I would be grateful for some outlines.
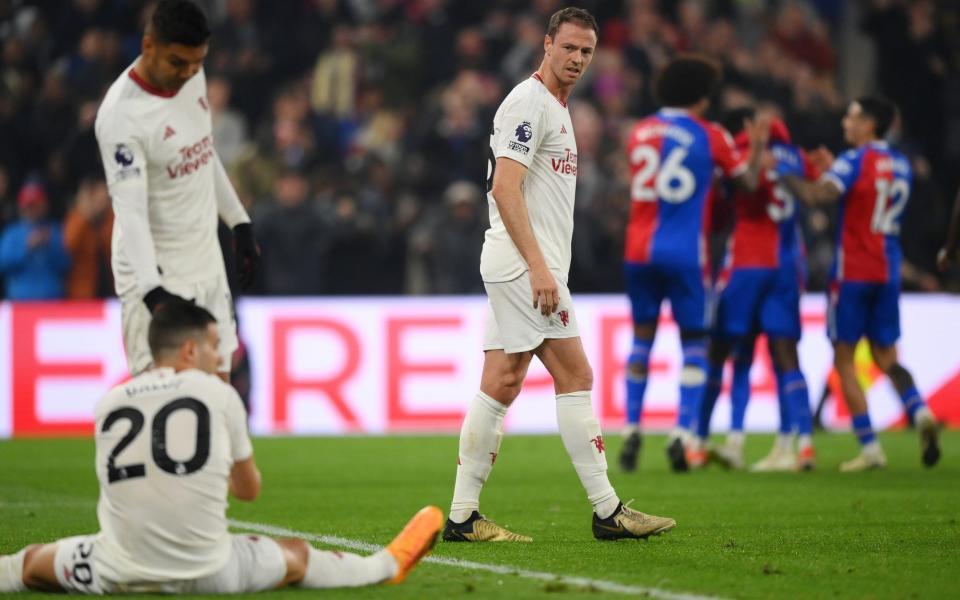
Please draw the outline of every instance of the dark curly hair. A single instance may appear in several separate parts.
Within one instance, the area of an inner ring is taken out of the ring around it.
[[[654,90],[657,100],[665,107],[689,107],[704,98],[710,98],[719,86],[722,75],[721,69],[718,63],[706,57],[694,55],[686,55],[674,59],[664,67],[657,77]]]

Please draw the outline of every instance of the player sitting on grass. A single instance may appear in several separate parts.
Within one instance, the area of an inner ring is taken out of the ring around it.
[[[155,312],[148,335],[155,368],[109,391],[95,408],[96,471],[100,486],[98,513],[101,533],[67,538],[48,544],[31,545],[11,556],[0,556],[0,592],[57,591],[92,594],[141,593],[237,593],[261,591],[289,585],[310,588],[349,587],[401,581],[433,545],[444,518],[437,507],[424,507],[385,549],[370,556],[316,550],[303,540],[229,534],[226,517],[228,488],[237,500],[254,501],[261,488],[261,476],[255,463],[242,403],[236,391],[217,377],[219,335],[215,318],[201,306],[180,301],[169,303]]]
[[[885,99],[866,97],[851,103],[842,122],[845,138],[854,148],[833,161],[828,171],[815,183],[785,172],[780,180],[798,197],[809,204],[839,201],[837,243],[829,290],[828,330],[835,349],[834,363],[840,378],[843,395],[852,416],[853,429],[862,446],[861,454],[839,467],[845,472],[885,467],[886,460],[872,427],[864,394],[857,380],[854,358],[856,344],[864,334],[868,338],[874,362],[890,379],[898,393],[911,421],[916,424],[920,434],[922,463],[931,467],[939,461],[938,424],[917,390],[912,375],[899,363],[896,342],[900,335],[899,308],[901,252],[899,238],[901,217],[910,195],[912,172],[909,160],[882,140],[896,118],[896,107]],[[824,163],[833,159],[826,150],[820,150]]]

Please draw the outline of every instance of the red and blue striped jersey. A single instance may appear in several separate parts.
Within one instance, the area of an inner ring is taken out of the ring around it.
[[[816,170],[799,148],[785,142],[775,141],[768,148],[777,164],[776,169],[761,173],[756,190],[752,193],[737,189],[733,190],[734,227],[729,241],[726,265],[730,268],[777,268],[783,266],[797,266],[803,259],[802,239],[798,231],[797,214],[797,201],[785,187],[777,182],[778,174],[791,174],[810,179],[817,178]],[[744,136],[737,136],[738,147],[744,148],[748,143]]]
[[[837,158],[822,178],[834,184],[841,192],[838,214],[837,249],[832,270],[832,278],[836,281],[883,283],[898,280],[902,254],[899,243],[900,219],[909,199],[912,182],[912,171],[909,161],[899,152],[892,149],[885,142],[875,141],[847,152]]]
[[[715,171],[719,170],[726,178],[735,177],[746,169],[746,160],[736,148],[730,135],[719,125],[694,117],[684,110],[664,109],[640,121],[632,130],[627,141],[627,151],[631,174],[631,207],[625,242],[625,261],[633,263],[661,264],[707,268],[708,264],[706,233],[710,223],[709,210]]]

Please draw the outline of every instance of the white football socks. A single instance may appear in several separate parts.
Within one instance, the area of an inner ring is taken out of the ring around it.
[[[781,433],[777,435],[776,442],[777,447],[783,452],[792,453],[793,451],[793,435]]]
[[[620,501],[607,476],[607,465],[605,448],[599,424],[593,413],[589,391],[581,391],[556,396],[557,421],[561,438],[590,501],[599,517],[606,518],[613,514]]]
[[[324,551],[310,547],[305,576],[298,585],[305,588],[318,589],[344,587],[357,587],[375,584],[394,577],[398,571],[398,565],[393,556],[386,549],[369,556],[360,556],[355,554],[332,551]]]
[[[26,550],[25,548],[14,555],[0,556],[0,593],[9,593],[26,591],[27,589],[23,582],[23,567]]]
[[[480,390],[469,406],[460,432],[458,462],[455,486],[449,517],[453,522],[462,523],[471,516],[472,512],[479,509],[479,499],[482,488],[491,471],[499,450],[503,434],[502,425],[508,408]]]

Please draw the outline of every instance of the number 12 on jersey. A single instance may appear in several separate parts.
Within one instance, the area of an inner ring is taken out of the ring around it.
[[[633,201],[644,202],[653,202],[661,199],[669,203],[679,204],[689,200],[695,191],[696,183],[694,175],[683,163],[688,153],[687,148],[680,146],[673,148],[662,163],[659,150],[649,145],[639,145],[633,149],[630,155],[631,168],[637,170],[631,181],[631,197]]]
[[[909,185],[906,179],[892,179],[894,180],[877,179],[875,183],[876,193],[875,207],[871,221],[871,230],[875,233],[881,233],[885,235],[899,235],[900,228],[898,220],[904,209],[909,196]]]

